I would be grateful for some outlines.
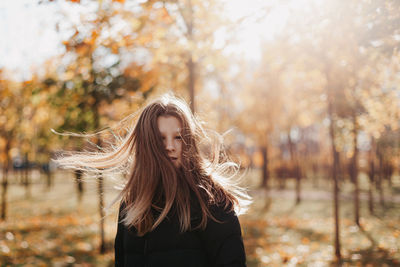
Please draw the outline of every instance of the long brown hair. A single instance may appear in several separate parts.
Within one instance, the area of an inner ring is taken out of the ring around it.
[[[68,168],[92,170],[103,172],[108,170],[127,169],[127,182],[114,202],[121,200],[125,204],[122,212],[124,224],[128,227],[134,227],[139,235],[143,235],[157,227],[166,217],[173,208],[179,219],[181,231],[186,231],[196,227],[205,229],[208,217],[214,219],[210,211],[210,205],[223,205],[225,209],[230,210],[243,211],[250,202],[249,196],[231,178],[237,174],[238,170],[237,164],[221,158],[222,152],[220,138],[212,138],[193,115],[184,101],[169,94],[166,94],[146,105],[142,111],[135,125],[121,141],[119,145],[113,146],[111,150],[95,153],[73,153],[55,160],[60,164]],[[172,116],[178,119],[182,126],[181,133],[182,141],[182,161],[181,166],[178,170],[169,159],[158,128],[157,119],[161,116]],[[201,219],[197,226],[191,225],[192,214],[191,209],[192,198],[196,199],[201,212]],[[201,150],[199,146],[204,146],[206,151]]]

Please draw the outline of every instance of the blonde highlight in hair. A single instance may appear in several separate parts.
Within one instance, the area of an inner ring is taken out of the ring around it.
[[[221,159],[221,141],[205,131],[201,124],[193,115],[184,101],[169,94],[166,94],[146,105],[141,112],[134,127],[130,128],[124,138],[117,138],[118,144],[111,146],[108,151],[71,153],[54,160],[66,168],[86,170],[102,173],[107,172],[121,172],[126,175],[127,181],[120,193],[113,203],[122,200],[123,206],[122,215],[124,224],[128,227],[134,227],[140,236],[155,229],[167,216],[172,209],[177,214],[182,232],[195,228],[205,229],[208,218],[214,219],[210,211],[210,205],[222,205],[228,210],[234,210],[239,213],[245,210],[250,201],[250,197],[231,178],[236,176],[238,172],[238,165],[225,159]],[[168,157],[158,128],[157,119],[161,116],[172,116],[178,119],[182,126],[181,133],[182,141],[182,163],[179,169],[175,167]],[[192,198],[196,199],[201,213],[201,218],[198,225],[191,225],[192,217]],[[207,143],[208,155],[199,148],[202,143]],[[214,139],[214,144],[209,144]]]

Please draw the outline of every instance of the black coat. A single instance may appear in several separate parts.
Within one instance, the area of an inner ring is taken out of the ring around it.
[[[125,227],[121,221],[121,205],[115,244],[115,266],[144,267],[215,267],[219,266],[232,267],[241,267],[246,266],[245,261],[245,254],[240,225],[237,217],[234,212],[226,212],[222,207],[214,206],[210,208],[211,214],[222,223],[209,219],[205,230],[200,229],[181,233],[179,227],[179,222],[177,216],[169,214],[156,229],[140,237],[136,233],[135,229]]]

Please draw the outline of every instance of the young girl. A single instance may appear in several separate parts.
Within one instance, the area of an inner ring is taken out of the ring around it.
[[[193,115],[185,102],[170,95],[165,95],[144,107],[135,125],[122,141],[110,151],[96,154],[74,154],[57,160],[65,166],[75,168],[91,168],[103,173],[106,169],[121,168],[129,168],[127,181],[115,202],[120,201],[118,225],[115,241],[115,266],[169,266],[173,267],[210,266],[245,266],[245,254],[239,221],[236,213],[249,204],[249,197],[241,188],[229,180],[231,171],[237,172],[237,165],[221,158],[220,144],[206,145],[210,139],[200,124]]]

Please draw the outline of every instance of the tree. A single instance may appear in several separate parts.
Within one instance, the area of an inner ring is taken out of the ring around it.
[[[302,16],[310,19],[300,24],[313,30],[311,35],[300,26],[296,28],[301,32],[294,35],[310,57],[319,67],[326,79],[327,113],[330,123],[329,129],[331,140],[333,162],[332,167],[332,174],[334,185],[335,237],[335,253],[338,260],[341,258],[340,251],[338,205],[337,201],[339,156],[338,151],[340,139],[344,140],[341,135],[348,130],[337,126],[338,121],[351,120],[353,150],[351,175],[355,185],[354,195],[355,203],[355,221],[359,226],[358,173],[357,164],[358,160],[357,139],[360,128],[360,115],[367,110],[359,99],[371,85],[370,77],[362,77],[362,67],[369,64],[373,65],[374,61],[366,55],[366,51],[374,49],[386,56],[392,54],[393,42],[389,42],[390,38],[398,31],[399,16],[395,15],[398,8],[394,1],[384,4],[383,1],[367,2],[354,1],[350,2],[336,1],[323,6],[317,4],[311,5],[308,11],[319,16]],[[382,46],[376,49],[376,42],[382,43]]]
[[[277,55],[276,51],[271,52],[275,47],[265,47],[262,60],[252,74],[251,71],[249,77],[245,77],[241,76],[245,85],[245,89],[240,96],[243,105],[238,124],[244,133],[250,134],[253,136],[260,148],[263,161],[261,181],[261,187],[268,188],[268,181],[270,176],[269,161],[269,149],[271,149],[271,136],[278,123],[279,113],[282,108],[282,89],[281,76],[284,71],[287,63],[283,61],[274,60],[273,56]],[[247,75],[246,71],[243,75]]]
[[[226,32],[228,27],[231,25],[220,11],[223,9],[223,2],[214,0],[199,1],[197,0],[171,0],[165,1],[153,0],[142,4],[145,16],[148,18],[148,22],[142,29],[141,34],[156,36],[148,44],[149,49],[153,57],[150,67],[158,69],[159,76],[158,89],[163,91],[172,89],[188,97],[192,111],[197,111],[195,96],[199,94],[201,89],[204,87],[205,78],[220,71],[218,59],[223,58],[222,49],[227,45],[228,39],[222,42],[217,42],[216,37],[216,32]]]
[[[98,131],[103,124],[101,120],[104,107],[118,99],[127,98],[129,102],[130,96],[139,92],[145,97],[153,89],[152,76],[152,70],[146,71],[143,65],[139,65],[132,62],[123,62],[127,65],[124,69],[120,65],[126,51],[139,42],[138,38],[134,40],[130,37],[135,32],[126,32],[122,30],[115,30],[115,21],[124,21],[130,12],[111,3],[100,3],[94,17],[82,20],[79,25],[74,26],[75,32],[69,39],[64,41],[66,52],[64,58],[67,63],[61,73],[61,80],[48,80],[49,83],[57,83],[58,86],[49,99],[53,104],[63,115],[63,122],[57,127],[57,131],[88,132]],[[97,176],[98,187],[101,243],[100,248],[101,253],[105,253],[104,228],[104,196],[103,181],[104,177]],[[92,142],[100,148],[102,144],[101,136],[97,136]],[[133,29],[137,30],[141,27],[136,25]],[[78,188],[82,185],[78,181]],[[76,173],[78,179],[80,174]],[[113,36],[109,35],[112,31]]]
[[[11,158],[10,151],[16,144],[16,134],[21,122],[21,116],[24,106],[24,101],[22,87],[17,83],[7,79],[4,74],[4,70],[0,69],[0,136],[2,156],[1,159],[3,167],[1,202],[1,219],[6,221],[7,213],[7,194],[9,183],[8,175],[11,164]]]

